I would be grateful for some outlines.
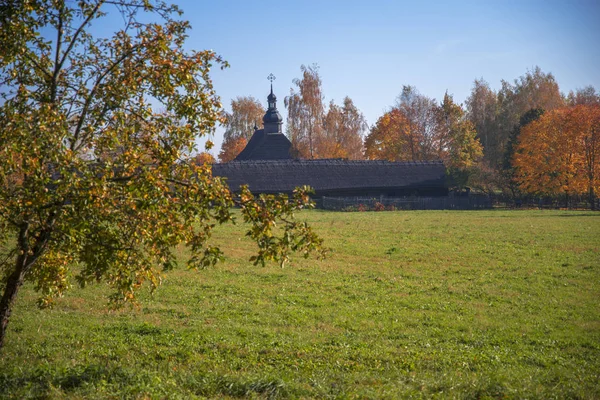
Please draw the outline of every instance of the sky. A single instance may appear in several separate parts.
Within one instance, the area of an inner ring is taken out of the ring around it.
[[[213,71],[212,76],[216,90],[228,111],[232,100],[239,96],[254,96],[265,105],[269,89],[268,75],[272,73],[277,77],[273,85],[280,113],[286,118],[283,100],[293,86],[293,79],[301,77],[300,65],[318,64],[326,105],[331,99],[340,104],[349,95],[371,126],[392,106],[404,85],[413,85],[424,95],[441,100],[447,90],[461,104],[469,96],[475,78],[484,78],[494,90],[499,90],[502,79],[510,82],[537,66],[547,73],[552,73],[564,93],[590,85],[600,91],[600,0],[584,1],[525,0],[421,1],[346,0],[340,1],[269,1],[181,0],[177,2],[192,26],[187,46],[191,49],[211,49],[228,61],[231,68]],[[213,140],[216,144],[213,154],[218,154],[224,129],[218,129]]]

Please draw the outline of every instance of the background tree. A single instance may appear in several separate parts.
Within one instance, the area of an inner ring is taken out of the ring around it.
[[[363,134],[367,130],[368,126],[363,115],[357,108],[349,97],[345,97],[343,107],[338,106],[331,100],[324,122],[324,128],[322,136],[318,138],[317,145],[318,153],[320,158],[336,158],[359,159],[364,158],[363,153]]]
[[[523,190],[532,193],[552,195],[564,193],[568,204],[569,195],[587,193],[593,208],[595,196],[599,189],[598,176],[600,169],[598,158],[600,147],[598,135],[600,123],[600,106],[579,105],[574,107],[566,107],[547,112],[536,120],[523,127],[513,159],[513,165],[516,169],[517,180]]]
[[[243,149],[254,132],[254,127],[262,125],[262,119],[265,113],[263,106],[258,100],[251,96],[239,97],[231,101],[231,113],[226,113],[224,125],[225,129],[224,135],[224,139],[219,157],[221,162],[225,162],[233,160]]]
[[[499,170],[501,166],[506,148],[511,132],[518,126],[521,116],[531,109],[553,110],[564,105],[564,100],[554,76],[550,73],[545,73],[537,66],[512,82],[501,80],[501,88],[496,94],[483,79],[476,80],[470,95],[466,102],[467,106],[468,116],[473,123],[484,148],[484,160],[493,168]]]
[[[291,142],[296,155],[302,158],[308,158],[312,159],[320,157],[315,148],[316,143],[323,134],[323,125],[324,113],[323,96],[321,88],[322,83],[318,70],[318,65],[314,64],[310,66],[301,65],[302,79],[294,79],[293,83],[297,88],[296,92],[292,87],[290,90],[290,95],[284,99],[285,106],[288,110],[287,123],[287,134]]]
[[[470,177],[474,171],[474,167],[481,158],[483,154],[483,150],[476,133],[473,123],[467,119],[464,111],[460,105],[454,103],[452,96],[446,93],[442,102],[437,109],[437,132],[434,143],[436,152],[439,159],[444,160],[453,183],[457,188],[461,189],[467,186]]]
[[[521,131],[525,126],[541,117],[544,113],[544,109],[531,109],[522,116],[518,125],[514,127],[509,137],[504,154],[502,166],[498,173],[499,179],[498,186],[504,190],[508,190],[513,198],[518,198],[521,194],[519,188],[516,169],[512,163],[516,147],[519,141]]]
[[[567,97],[567,103],[574,106],[577,105],[600,105],[600,95],[593,86],[590,85],[583,88],[575,90],[575,92],[571,91]]]
[[[370,159],[382,159],[395,161],[443,160],[455,178],[456,184],[460,186],[464,186],[470,170],[481,157],[482,149],[473,125],[466,117],[465,113],[461,106],[454,103],[452,96],[446,93],[441,104],[436,104],[435,100],[422,95],[413,86],[404,86],[403,91],[394,107],[383,115],[371,129],[365,141],[365,156]]]
[[[209,164],[210,165],[215,163],[216,161],[214,157],[209,153],[205,151],[199,153],[194,157],[194,161],[196,165],[201,166],[205,164]]]
[[[222,252],[208,243],[213,225],[233,220],[229,209],[236,201],[250,225],[249,234],[260,247],[255,262],[273,259],[285,263],[292,249],[307,253],[319,247],[321,241],[307,226],[293,220],[293,211],[310,205],[306,190],[298,190],[293,199],[270,196],[255,198],[244,188],[239,197],[232,196],[224,182],[211,176],[209,166],[197,166],[186,157],[199,135],[212,132],[221,115],[219,98],[215,95],[209,73],[210,65],[226,65],[213,51],[185,52],[183,48],[189,24],[175,19],[179,12],[176,6],[144,0],[110,1],[92,0],[74,2],[42,0],[4,3],[0,6],[0,237],[0,290],[0,348],[4,342],[11,310],[23,281],[30,280],[41,294],[40,305],[45,306],[70,287],[71,266],[77,265],[76,280],[82,287],[93,281],[104,281],[116,289],[110,300],[115,304],[133,301],[136,290],[145,285],[155,288],[160,282],[160,270],[172,268],[177,262],[172,249],[183,243],[191,249],[190,267],[204,267],[215,263]],[[91,23],[111,14],[120,13],[105,26],[123,23],[110,38],[95,38],[89,29]],[[106,153],[111,157],[96,159]]]
[[[228,162],[234,160],[237,155],[241,153],[241,152],[246,146],[248,141],[244,137],[240,137],[234,140],[228,140],[223,142],[220,153],[219,154],[219,158],[220,162]]]
[[[484,150],[484,160],[489,161],[494,158],[493,150],[496,146],[497,124],[498,105],[496,93],[492,90],[487,82],[482,78],[475,80],[470,95],[466,101],[467,117],[473,124]]]
[[[596,210],[596,202],[597,194],[600,193],[600,104],[588,104],[577,105],[573,111],[573,118],[578,124],[577,128],[581,139],[577,142],[583,147],[582,158],[578,160],[579,168],[579,174],[584,176],[585,178],[581,180],[581,184],[579,188],[579,192],[587,192],[590,206],[592,210]]]
[[[437,140],[436,101],[421,94],[418,91],[414,86],[403,86],[402,92],[397,99],[396,106],[404,115],[409,125],[406,131],[407,135],[408,147],[410,154],[410,159],[414,161],[436,159],[438,146]]]
[[[371,129],[365,140],[365,157],[372,160],[377,159],[392,161],[405,161],[413,159],[409,140],[410,123],[404,113],[397,108],[393,108],[379,118],[376,123]]]
[[[514,80],[513,85],[502,80],[502,87],[498,94],[499,112],[497,119],[498,125],[493,149],[491,150],[489,159],[492,165],[499,166],[502,160],[511,132],[519,123],[521,116],[531,109],[542,109],[548,111],[564,106],[564,100],[554,76],[550,73],[544,73],[537,65],[533,70]]]

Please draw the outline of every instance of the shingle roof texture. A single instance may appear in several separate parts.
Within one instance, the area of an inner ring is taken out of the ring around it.
[[[235,159],[236,161],[249,160],[272,160],[289,159],[291,158],[290,153],[291,143],[285,135],[281,134],[269,134],[265,133],[264,129],[262,129],[254,132],[254,133],[244,149]]]
[[[213,165],[213,174],[217,176],[226,177],[231,190],[237,190],[240,185],[247,184],[252,191],[266,193],[291,192],[296,186],[309,185],[318,193],[324,191],[353,189],[420,188],[446,188],[445,175],[445,167],[441,161],[416,162],[396,162],[363,160],[358,161],[334,159],[314,160],[266,160],[236,161]]]

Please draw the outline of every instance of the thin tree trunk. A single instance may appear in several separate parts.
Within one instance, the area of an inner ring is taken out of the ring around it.
[[[19,290],[23,283],[26,272],[31,266],[31,262],[28,266],[28,258],[27,253],[18,256],[15,265],[15,270],[8,278],[6,286],[2,297],[0,301],[0,349],[3,347],[10,315]]]
[[[49,227],[40,231],[39,234],[34,236],[34,242],[32,247],[28,241],[31,237],[29,222],[21,223],[17,243],[19,253],[15,261],[14,271],[9,275],[5,289],[0,302],[0,350],[3,346],[10,317],[18,292],[24,281],[25,276],[35,263],[46,250],[48,242],[52,232],[51,228],[54,224],[56,220],[57,212],[51,212],[47,220]]]
[[[593,186],[590,186],[589,191],[589,201],[591,210],[594,211],[596,210],[595,199],[595,194]]]

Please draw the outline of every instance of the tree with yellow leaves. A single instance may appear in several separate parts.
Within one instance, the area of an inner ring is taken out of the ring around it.
[[[211,175],[209,164],[197,165],[188,157],[198,137],[213,132],[223,113],[209,76],[211,65],[226,66],[224,61],[212,51],[190,52],[183,50],[189,26],[176,6],[152,0],[103,1],[25,0],[0,4],[0,207],[0,348],[4,343],[9,319],[20,288],[27,279],[41,293],[40,306],[47,306],[71,286],[72,266],[77,265],[75,280],[81,286],[100,280],[115,288],[110,300],[116,305],[135,300],[135,292],[144,285],[154,289],[161,282],[161,271],[178,265],[173,249],[180,244],[190,247],[192,256],[187,266],[198,269],[214,264],[221,256],[221,251],[208,243],[213,226],[233,220],[230,207],[239,204],[244,220],[250,224],[248,234],[260,247],[253,260],[259,264],[267,260],[287,261],[290,251],[299,250],[305,255],[320,248],[321,241],[306,224],[295,221],[292,212],[311,205],[305,188],[297,191],[293,199],[278,197],[255,197],[244,187],[236,197],[222,180]],[[117,29],[111,37],[95,38],[89,25],[102,23],[109,15],[117,17],[104,24]]]

